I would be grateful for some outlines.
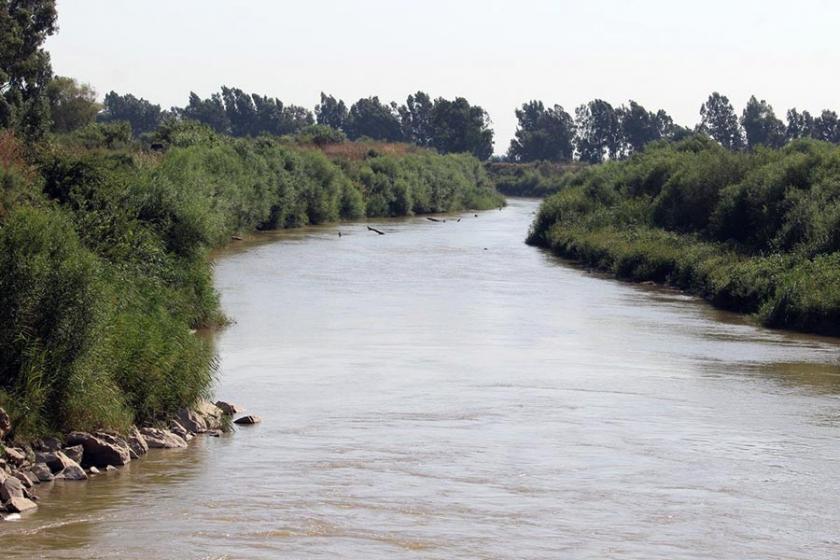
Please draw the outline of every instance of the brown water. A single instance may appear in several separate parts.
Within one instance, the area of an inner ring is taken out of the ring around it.
[[[265,423],[220,439],[200,440],[187,451],[157,453],[95,483],[68,483],[43,491],[42,510],[20,522],[0,524],[2,558],[279,558],[770,559],[834,559],[840,557],[840,345],[833,341],[765,330],[671,291],[627,285],[585,273],[522,243],[537,203],[513,200],[509,208],[436,224],[421,218],[379,223],[388,235],[372,235],[360,224],[278,233],[227,251],[219,260],[215,274],[225,310],[237,322],[217,337],[221,367],[218,395],[244,404]]]

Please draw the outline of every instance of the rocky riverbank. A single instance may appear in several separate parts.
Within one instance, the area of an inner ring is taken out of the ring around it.
[[[232,429],[232,424],[253,424],[259,422],[259,417],[247,416],[232,420],[239,411],[236,406],[222,401],[214,403],[202,401],[192,408],[182,410],[168,421],[155,426],[133,427],[128,433],[100,432],[73,432],[65,434],[63,438],[51,437],[25,443],[4,441],[12,431],[11,420],[4,410],[0,408],[0,519],[13,519],[20,514],[37,509],[37,486],[58,480],[80,482],[104,471],[114,470],[143,457],[150,448],[169,449],[187,447],[189,442],[197,436],[216,437]]]

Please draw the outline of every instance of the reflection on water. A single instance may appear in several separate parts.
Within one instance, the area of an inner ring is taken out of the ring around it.
[[[263,424],[219,440],[204,440],[182,453],[157,453],[102,482],[46,490],[41,511],[19,523],[0,525],[0,547],[8,557],[95,558],[698,558],[826,559],[840,556],[836,499],[840,362],[837,341],[757,328],[744,318],[724,313],[668,289],[624,284],[572,267],[522,243],[536,202],[515,200],[509,208],[436,224],[420,218],[379,222],[388,235],[374,235],[358,224],[268,234],[221,252],[215,273],[226,313],[237,322],[217,336],[222,371],[218,394],[264,417]]]

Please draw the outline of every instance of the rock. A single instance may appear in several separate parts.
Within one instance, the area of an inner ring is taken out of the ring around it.
[[[202,400],[197,403],[194,408],[196,413],[203,417],[206,425],[206,429],[222,429],[224,425],[224,413],[220,408],[206,400]]]
[[[12,497],[6,504],[6,510],[10,513],[21,513],[35,509],[38,507],[36,503],[24,497]]]
[[[63,453],[72,460],[77,463],[82,463],[84,449],[82,445],[73,445],[63,449]]]
[[[11,431],[11,419],[4,409],[0,408],[0,440],[3,440]]]
[[[136,427],[133,426],[127,437],[127,443],[129,447],[130,455],[132,459],[137,459],[146,454],[149,448],[144,438]]]
[[[179,448],[186,448],[187,444],[185,440],[168,430],[164,430],[153,428],[142,428],[141,433],[149,448],[162,448],[166,449]]]
[[[84,470],[78,464],[74,464],[67,467],[54,476],[56,480],[81,481],[89,479]]]
[[[108,465],[105,470],[107,471],[105,472],[110,472],[118,470],[117,469],[117,468],[111,465]]]
[[[100,474],[100,470],[97,467],[93,466],[94,467],[90,467],[89,472],[91,474]]]
[[[221,437],[222,433],[220,430],[212,430],[207,432],[207,435],[211,437]]]
[[[203,433],[207,431],[208,427],[206,419],[196,411],[188,409],[182,409],[176,414],[177,422],[184,428],[194,433]]]
[[[215,406],[221,410],[224,415],[232,416],[242,411],[237,405],[229,403],[220,400],[215,402]]]
[[[72,432],[66,438],[68,445],[82,445],[84,450],[83,464],[92,466],[103,467],[110,465],[120,466],[128,463],[131,459],[128,444],[123,440],[114,435],[99,432],[95,434],[80,432]]]
[[[0,514],[0,520],[5,521],[17,521],[21,520],[21,518],[20,514],[16,513],[10,513],[4,516]]]
[[[59,450],[55,452],[36,452],[35,461],[37,463],[44,463],[48,466],[52,473],[57,473],[63,471],[66,467],[75,465],[78,466],[76,462],[72,460]]]
[[[189,431],[182,425],[178,422],[173,420],[170,427],[171,431],[186,441],[190,441],[193,437],[193,434]]]
[[[40,482],[47,482],[52,481],[54,477],[49,467],[44,463],[36,463],[31,469],[32,474],[37,477]]]
[[[23,450],[16,448],[7,447],[5,450],[5,456],[8,462],[15,465],[21,465],[25,462],[26,458],[25,452]]]
[[[58,438],[52,437],[48,437],[37,441],[34,445],[35,449],[39,451],[60,451],[62,447],[62,442]]]
[[[22,482],[15,477],[8,477],[0,486],[0,502],[6,502],[15,497],[24,497],[24,490]]]
[[[24,471],[17,471],[12,475],[20,481],[24,488],[31,488],[36,484],[40,482],[37,478],[33,477],[28,473]]]
[[[251,425],[260,423],[263,420],[258,416],[252,415],[248,415],[239,418],[234,421],[235,424],[242,425]]]

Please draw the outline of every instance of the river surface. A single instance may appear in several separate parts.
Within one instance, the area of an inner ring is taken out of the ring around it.
[[[273,233],[228,249],[217,258],[216,281],[226,313],[236,322],[216,336],[220,367],[217,396],[240,403],[264,422],[220,439],[197,439],[189,450],[157,452],[95,482],[55,484],[42,490],[38,514],[0,525],[0,558],[90,558],[629,559],[837,559],[840,549],[840,345],[831,340],[766,330],[669,290],[624,284],[587,273],[522,243],[538,203],[514,199],[507,208],[435,223],[422,218],[377,222],[381,237],[356,224]]]

